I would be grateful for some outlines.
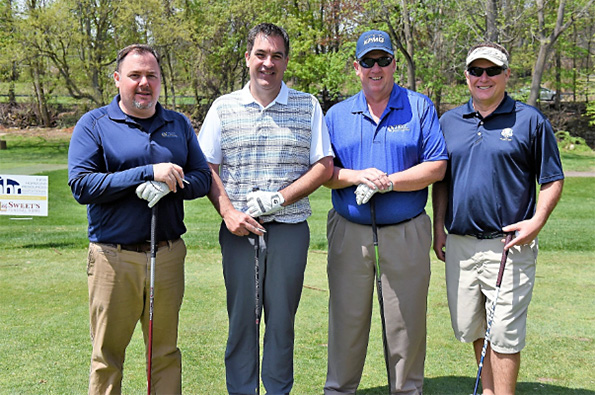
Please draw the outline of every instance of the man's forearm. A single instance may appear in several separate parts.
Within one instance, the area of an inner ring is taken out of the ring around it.
[[[221,179],[219,176],[219,165],[209,163],[209,167],[211,168],[212,176],[212,181],[210,190],[207,196],[220,216],[223,218],[225,214],[228,210],[234,208],[226,192]]]
[[[284,207],[292,204],[309,195],[324,183],[330,179],[333,173],[333,158],[329,156],[321,159],[312,165],[309,170],[291,184],[280,191],[280,192],[285,200]]]
[[[435,230],[444,230],[446,212],[448,204],[448,184],[444,181],[433,183],[432,188],[432,197],[433,219],[433,225]]]
[[[420,190],[435,182],[442,180],[446,171],[447,165],[446,160],[423,162],[408,169],[388,175],[394,186],[394,190],[403,192]]]
[[[562,193],[564,180],[558,180],[542,185],[539,195],[535,213],[533,218],[538,221],[540,228],[544,226],[560,199]]]

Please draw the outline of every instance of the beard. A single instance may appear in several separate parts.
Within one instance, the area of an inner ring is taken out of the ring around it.
[[[135,100],[133,100],[133,104],[135,108],[142,110],[143,109],[147,109],[153,107],[155,101],[153,100],[150,101],[145,104],[143,104]]]

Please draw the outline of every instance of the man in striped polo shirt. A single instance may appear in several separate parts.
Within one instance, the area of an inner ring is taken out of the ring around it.
[[[225,356],[227,387],[229,394],[253,394],[259,384],[255,318],[255,293],[260,297],[266,317],[266,325],[263,349],[262,380],[268,394],[290,394],[293,383],[294,320],[301,294],[309,244],[309,230],[306,219],[312,213],[307,196],[332,176],[333,155],[327,130],[319,103],[312,95],[287,88],[283,81],[289,58],[289,37],[282,28],[265,22],[250,30],[245,58],[251,79],[243,89],[218,98],[209,110],[199,135],[199,142],[213,171],[213,185],[208,196],[223,220],[220,230],[220,238],[229,320],[229,332]],[[259,288],[255,284],[255,258],[259,263]]]

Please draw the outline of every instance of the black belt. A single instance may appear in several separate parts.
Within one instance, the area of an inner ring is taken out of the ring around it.
[[[145,243],[129,244],[123,244],[103,243],[107,246],[114,248],[119,248],[122,250],[137,252],[151,252],[151,242],[143,242]],[[157,249],[167,246],[172,242],[172,243],[176,241],[172,241],[164,240],[166,241],[161,241],[156,244]]]
[[[472,234],[467,234],[481,240],[488,239],[493,239],[502,237],[506,236],[504,235],[506,234],[500,231],[496,231],[492,232],[488,232]]]

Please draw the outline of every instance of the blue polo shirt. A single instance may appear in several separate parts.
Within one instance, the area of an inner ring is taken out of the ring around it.
[[[474,110],[471,100],[466,104],[445,113],[440,120],[448,148],[449,164],[445,181],[449,181],[449,199],[445,224],[449,233],[464,235],[471,234],[497,232],[507,225],[531,218],[534,214],[536,201],[536,182],[542,184],[564,179],[556,138],[550,123],[540,111],[533,107],[506,96],[499,106],[492,114],[484,118]]]
[[[405,170],[423,162],[447,159],[447,151],[436,112],[432,102],[425,96],[394,84],[388,104],[378,124],[374,121],[369,112],[365,96],[362,91],[348,99],[331,107],[325,117],[335,155],[335,164],[343,168],[359,170],[374,167],[389,174]],[[425,188],[419,191],[405,192],[393,192],[375,195],[377,223],[381,225],[395,224],[414,217],[421,213],[425,208],[428,192]],[[369,203],[364,205],[357,205],[354,192],[357,186],[332,190],[332,201],[334,209],[342,216],[352,222],[363,224],[371,224]]]
[[[150,130],[146,130],[137,121],[123,113],[118,104],[119,94],[109,105],[90,111],[81,117],[74,129],[68,153],[69,183],[74,197],[80,204],[87,204],[89,240],[93,242],[131,244],[144,242],[150,239],[151,209],[147,208],[148,201],[138,198],[135,192],[137,185],[153,179],[153,164],[169,162],[181,165],[188,183],[182,189],[178,187],[177,193],[170,193],[159,201],[157,240],[178,239],[186,230],[183,221],[184,216],[183,201],[206,195],[210,189],[211,175],[208,165],[200,148],[194,131],[188,119],[180,113],[168,110],[157,104],[156,111]]]

